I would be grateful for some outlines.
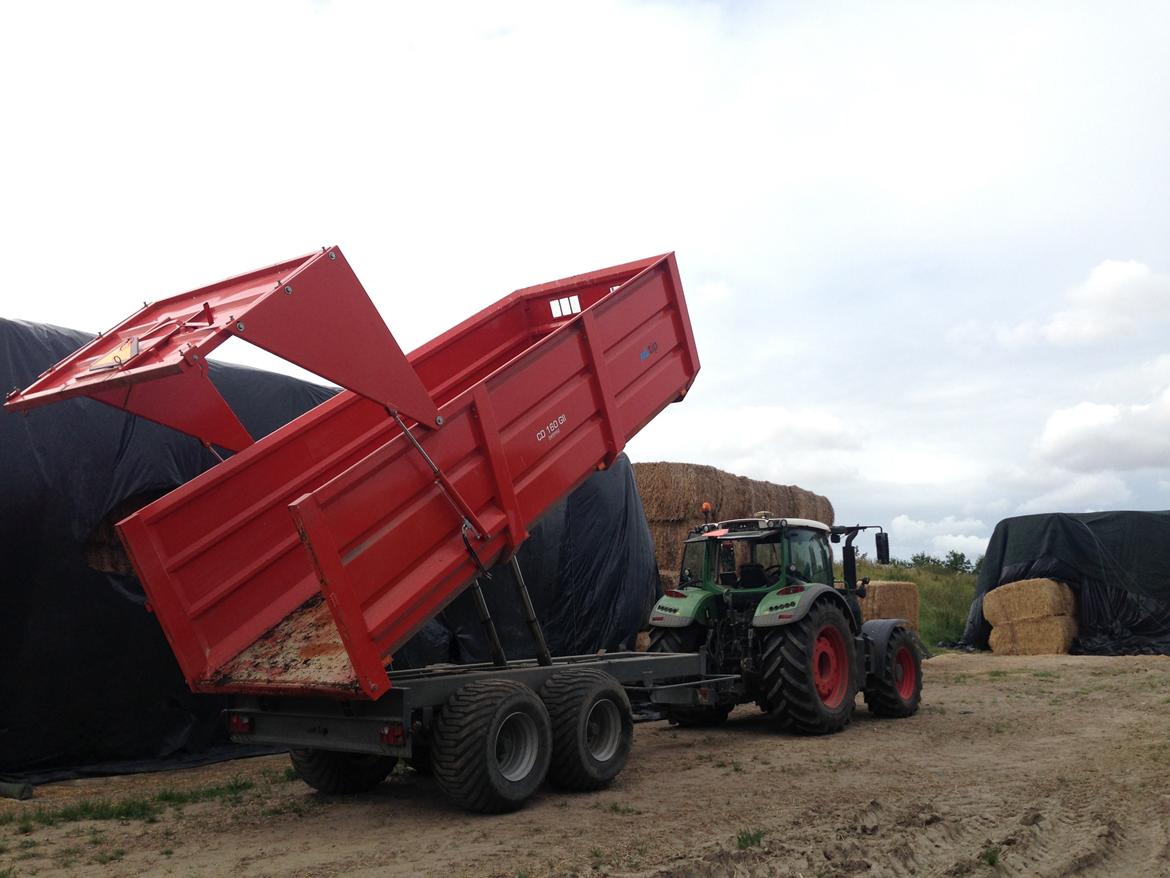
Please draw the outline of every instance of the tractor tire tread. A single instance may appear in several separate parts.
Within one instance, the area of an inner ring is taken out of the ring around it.
[[[863,693],[864,700],[870,713],[882,718],[904,718],[914,715],[919,707],[921,696],[921,658],[913,638],[904,628],[898,628],[890,635],[882,661],[883,674],[873,676],[869,679]],[[902,644],[908,644],[914,655],[917,678],[916,688],[910,700],[906,701],[899,694],[891,678],[886,675],[886,670],[893,664],[897,650]]]
[[[846,698],[849,706],[834,716],[827,716],[820,708],[820,702],[810,674],[801,669],[807,665],[811,638],[822,623],[822,619],[835,613],[844,621],[844,616],[830,604],[818,603],[803,618],[786,626],[772,629],[763,649],[763,674],[766,687],[765,700],[772,708],[772,716],[778,726],[811,735],[838,733],[852,721],[852,704],[856,696],[856,681],[852,680]]]

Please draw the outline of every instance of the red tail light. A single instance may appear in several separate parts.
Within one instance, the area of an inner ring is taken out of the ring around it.
[[[805,585],[791,585],[779,590],[776,594],[780,595],[801,594],[805,589]]]
[[[228,724],[229,732],[234,735],[251,734],[254,730],[254,719],[250,716],[238,714],[230,714],[228,720]]]
[[[403,726],[399,724],[389,724],[381,728],[379,734],[380,741],[384,744],[392,746],[401,746],[405,744],[406,736],[405,730]]]
[[[665,596],[673,598],[684,598],[686,594],[676,589],[667,589],[664,593]]]

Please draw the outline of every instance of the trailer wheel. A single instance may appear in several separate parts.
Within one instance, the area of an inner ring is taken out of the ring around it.
[[[648,652],[669,653],[697,653],[706,643],[709,629],[699,624],[695,623],[681,628],[652,628]],[[699,707],[671,707],[663,710],[670,722],[683,726],[709,726],[721,724],[726,720],[731,710],[731,706],[720,705]]]
[[[548,713],[543,703],[533,690],[518,682],[507,680],[481,680],[466,685],[449,698],[436,720],[432,731],[431,752],[434,775],[441,789],[458,804],[469,810],[484,813],[498,813],[517,809],[537,790],[547,773],[551,756],[551,729]]]
[[[610,674],[590,669],[573,669],[554,674],[542,687],[540,694],[548,710],[552,728],[552,757],[548,776],[551,783],[563,789],[581,791],[598,790],[608,785],[624,768],[632,743],[633,726],[629,701],[624,689]]]
[[[914,637],[906,628],[898,627],[891,634],[881,661],[880,672],[869,676],[864,693],[864,698],[870,712],[877,716],[897,718],[909,717],[917,712],[921,697],[922,680],[921,669],[921,657]]]
[[[290,751],[292,767],[305,783],[324,794],[349,794],[369,791],[381,784],[398,763],[396,757],[313,749],[295,749]]]
[[[855,673],[855,647],[853,635],[843,610],[834,604],[824,602],[816,604],[804,618],[788,625],[767,629],[763,653],[764,702],[771,707],[771,715],[778,724],[805,734],[823,734],[839,732],[850,722],[854,710],[858,685]]]

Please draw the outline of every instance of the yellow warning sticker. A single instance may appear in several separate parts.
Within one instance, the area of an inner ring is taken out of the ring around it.
[[[89,371],[109,370],[118,368],[127,362],[139,353],[139,339],[132,336],[123,341],[120,345],[101,357],[94,360],[89,367]]]

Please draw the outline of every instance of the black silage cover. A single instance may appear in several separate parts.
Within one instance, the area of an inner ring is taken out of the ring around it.
[[[145,610],[142,590],[134,576],[99,572],[88,566],[83,549],[96,528],[128,498],[162,495],[218,462],[193,438],[87,399],[49,405],[24,414],[0,414],[0,774],[37,781],[86,774],[153,769],[238,754],[226,741],[218,715],[227,699],[190,693],[155,618]],[[610,470],[595,475],[546,514],[520,552],[520,562],[551,647],[555,653],[581,653],[627,646],[644,621],[658,589],[653,548],[628,461],[623,455]],[[212,379],[252,435],[258,439],[330,397],[336,390],[260,370],[212,363]],[[91,339],[90,334],[0,318],[0,387],[25,388],[37,375]],[[487,658],[485,643],[470,597],[465,594],[431,622],[394,657],[395,667]],[[483,584],[510,658],[533,654],[530,639],[514,602],[510,569],[502,568]]]
[[[1072,648],[1074,652],[1103,655],[1136,654],[1170,654],[1170,512],[1115,511],[1079,514],[1056,513],[1023,516],[1002,520],[991,535],[962,643],[987,650],[991,627],[982,616],[982,596],[997,586],[1030,578],[1050,578],[1066,582],[1076,592],[1079,632]]]

